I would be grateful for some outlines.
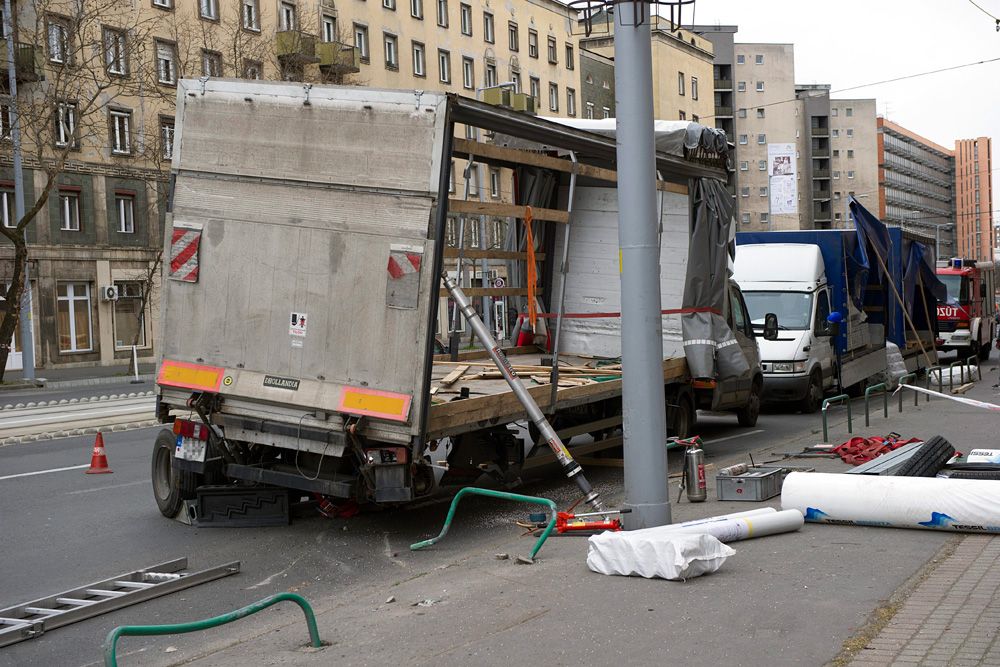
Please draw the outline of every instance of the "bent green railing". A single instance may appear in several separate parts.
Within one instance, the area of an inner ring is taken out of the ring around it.
[[[853,433],[852,412],[851,408],[850,397],[846,394],[841,394],[826,399],[823,401],[821,409],[822,414],[823,442],[829,442],[828,429],[827,414],[829,406],[836,403],[843,403],[847,406],[848,420],[848,433]]]
[[[302,610],[305,616],[312,648],[322,647],[314,614],[310,605],[303,597],[297,594],[284,592],[263,599],[244,607],[222,615],[198,621],[168,625],[128,626],[118,626],[109,633],[104,643],[105,667],[117,667],[116,652],[117,640],[123,636],[145,636],[188,633],[204,630],[226,624],[246,617],[279,602],[287,600],[296,603]]]
[[[864,396],[865,418],[865,424],[866,428],[870,426],[870,417],[869,408],[871,395],[876,391],[881,391],[883,399],[883,407],[884,417],[888,419],[888,394],[887,385],[884,383],[880,383],[866,388]]]
[[[438,536],[409,545],[411,550],[418,550],[436,543],[447,535],[459,502],[465,495],[478,495],[514,501],[545,505],[550,509],[550,517],[546,527],[536,542],[529,557],[534,558],[554,528],[556,520],[557,510],[555,502],[549,499],[479,488],[465,487],[458,492],[451,503],[444,525]]]

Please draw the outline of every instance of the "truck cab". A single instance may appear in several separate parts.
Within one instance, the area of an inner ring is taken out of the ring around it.
[[[768,401],[796,401],[803,412],[814,412],[819,406],[827,389],[833,386],[836,375],[836,357],[831,338],[833,332],[827,318],[831,311],[831,294],[819,246],[804,244],[761,244],[738,246],[734,278],[738,281],[747,306],[752,327],[758,331],[763,331],[766,314],[773,313],[778,317],[778,336],[775,340],[759,339],[763,379],[763,400]]]
[[[956,350],[961,358],[977,355],[984,360],[988,357],[996,332],[994,292],[995,288],[994,263],[958,258],[945,262],[940,262],[936,270],[937,276],[947,286],[948,300],[937,304],[937,312],[939,331],[938,349],[944,351]]]

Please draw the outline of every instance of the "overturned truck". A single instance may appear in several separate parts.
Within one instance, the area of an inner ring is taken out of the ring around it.
[[[462,263],[486,257],[506,266],[506,281],[465,289],[471,298],[507,297],[525,307],[545,334],[503,352],[571,450],[580,454],[620,446],[622,384],[615,330],[619,323],[615,139],[449,94],[222,80],[180,82],[166,243],[171,252],[163,274],[161,357],[157,373],[159,421],[173,426],[157,435],[152,461],[153,493],[163,515],[175,516],[200,487],[258,488],[262,485],[366,503],[400,504],[427,497],[443,487],[493,480],[511,484],[527,469],[553,461],[518,400],[481,350],[439,352],[455,319],[450,317],[441,273],[463,274]],[[665,359],[663,365],[668,423],[675,434],[689,435],[699,408],[735,411],[743,425],[756,422],[762,381],[753,334],[742,298],[726,270],[732,204],[725,192],[727,146],[714,130],[688,125],[670,131],[673,149],[658,151]],[[508,175],[516,187],[507,201],[461,198],[457,162],[479,162]],[[500,248],[450,243],[454,223],[483,216],[510,222]],[[489,142],[456,137],[456,127],[469,126],[489,135]]]

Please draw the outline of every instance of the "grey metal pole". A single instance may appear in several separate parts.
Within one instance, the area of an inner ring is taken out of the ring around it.
[[[634,510],[624,516],[626,529],[639,529],[671,523],[671,515],[667,477],[666,413],[664,396],[659,252],[655,189],[656,164],[654,147],[650,19],[648,4],[639,0],[618,2],[614,8],[615,31],[616,134],[617,140],[619,235],[621,278],[621,337],[623,380],[623,414],[625,506]]]
[[[564,310],[566,286],[568,269],[570,233],[572,228],[571,219],[575,195],[577,175],[575,168],[570,177],[568,191],[567,214],[569,218],[563,229],[563,248],[559,267],[560,275],[560,283],[557,301],[555,332],[552,348],[552,370],[550,374],[551,393],[550,400],[550,410],[554,413],[556,407],[559,377],[559,358]],[[571,151],[570,157],[576,168],[577,160],[575,153]]]
[[[14,20],[11,0],[4,0],[4,33],[6,37],[8,70],[8,82],[10,94],[9,114],[11,125],[11,134],[13,155],[15,218],[19,223],[24,215],[24,192],[19,117],[17,106],[17,92],[14,32]],[[22,359],[22,378],[30,380],[35,379],[34,342],[31,289],[29,265],[26,260],[23,270],[24,287],[20,306],[19,329]]]

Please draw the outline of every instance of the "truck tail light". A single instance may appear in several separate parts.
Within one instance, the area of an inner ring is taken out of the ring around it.
[[[209,431],[208,426],[202,423],[180,419],[175,419],[173,426],[173,430],[174,434],[199,440],[207,441],[209,436]]]

